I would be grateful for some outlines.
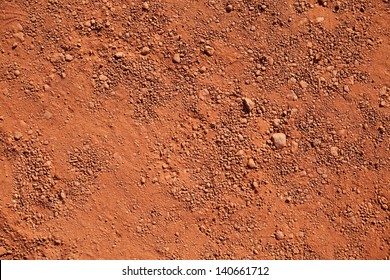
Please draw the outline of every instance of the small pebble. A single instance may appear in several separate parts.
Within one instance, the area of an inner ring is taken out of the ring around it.
[[[273,126],[278,127],[280,126],[281,122],[281,120],[279,119],[274,119],[272,122]]]
[[[230,13],[233,9],[233,6],[230,4],[226,6],[226,12]]]
[[[281,240],[285,238],[285,236],[283,232],[281,231],[277,231],[275,234],[276,241],[277,240]]]
[[[101,81],[105,81],[109,78],[108,77],[102,74],[100,75],[99,76],[99,80]]]
[[[251,157],[248,161],[247,166],[252,169],[256,168],[256,165],[253,159]]]
[[[47,111],[46,110],[43,116],[44,118],[48,120],[52,118],[53,116],[53,114],[51,112]]]
[[[330,148],[330,152],[332,156],[337,157],[338,155],[338,147],[331,146],[333,147]]]
[[[142,9],[146,11],[150,10],[148,9],[150,8],[148,3],[146,2],[144,2],[142,6]]]
[[[181,60],[180,54],[176,53],[175,55],[174,53],[173,59],[172,57],[173,62],[178,64],[182,61]]]
[[[117,52],[116,54],[115,52],[114,58],[116,59],[120,59],[124,57],[124,52]]]
[[[149,54],[150,52],[151,51],[149,47],[146,46],[142,48],[141,51],[141,55],[145,56]]]
[[[14,134],[14,139],[16,140],[20,140],[22,137],[22,133],[18,131],[17,130]]]
[[[252,111],[254,109],[255,105],[255,104],[251,99],[247,98],[243,98],[243,100],[245,111],[249,112],[248,113]]]
[[[68,62],[72,61],[73,60],[73,56],[69,54],[66,54],[65,56],[65,60]]]
[[[204,53],[209,56],[213,56],[215,52],[215,51],[212,47],[208,46],[206,46],[204,50]]]
[[[65,200],[66,198],[66,193],[63,191],[61,191],[60,195],[61,199]]]
[[[280,149],[286,146],[286,135],[283,133],[276,133],[272,135],[272,139],[273,143],[277,149]]]
[[[294,155],[295,154],[298,152],[299,145],[296,141],[292,141],[291,144],[291,151]]]
[[[306,89],[308,87],[308,83],[302,80],[302,81],[299,82],[300,86],[304,89]]]
[[[64,60],[65,58],[63,54],[61,53],[55,53],[51,56],[50,60],[52,63],[56,63]]]

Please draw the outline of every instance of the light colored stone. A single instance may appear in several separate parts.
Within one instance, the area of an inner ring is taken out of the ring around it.
[[[60,195],[61,199],[65,200],[66,198],[66,193],[63,191],[61,191]]]
[[[102,74],[100,76],[99,74],[99,79],[100,81],[104,81],[108,80],[108,77]]]
[[[53,116],[53,114],[51,112],[47,111],[45,111],[43,117],[47,120],[51,119]]]
[[[50,90],[50,86],[48,84],[44,84],[44,86],[43,87],[45,91],[46,91]]]
[[[279,119],[274,119],[272,122],[273,126],[278,127],[280,126],[281,122],[281,120]]]
[[[230,4],[226,6],[226,12],[230,13],[233,9],[233,6]]]
[[[304,89],[306,89],[307,88],[309,84],[306,82],[302,80],[302,81],[299,82],[300,86]]]
[[[247,166],[252,169],[256,168],[256,165],[253,159],[251,157],[248,161]]]
[[[61,53],[55,53],[51,56],[50,60],[52,63],[56,63],[64,60],[65,58],[63,54]]]
[[[124,52],[117,52],[116,54],[115,52],[114,58],[116,59],[120,59],[124,57],[125,56]]]
[[[149,47],[146,46],[142,48],[141,51],[141,55],[145,56],[149,54],[150,52],[151,51]]]
[[[298,152],[299,145],[296,141],[292,141],[291,144],[291,152],[295,154]]]
[[[243,98],[244,107],[247,112],[251,112],[254,109],[255,105],[255,104],[251,99],[247,98]]]
[[[14,134],[14,139],[16,140],[20,140],[22,137],[22,133],[20,131],[16,131]]]
[[[213,56],[215,52],[214,48],[213,48],[210,46],[206,46],[204,50],[204,53],[209,56]]]
[[[338,156],[338,147],[336,147],[332,146],[330,149],[330,151],[331,155],[335,157]]]
[[[182,61],[181,60],[180,54],[176,53],[175,55],[174,53],[173,59],[172,57],[173,62],[178,64]]]
[[[144,10],[148,11],[150,7],[149,6],[148,2],[144,2],[142,6],[143,10]]]
[[[73,56],[69,54],[66,54],[65,56],[65,60],[68,62],[72,61],[73,60]]]
[[[285,234],[281,231],[277,231],[275,234],[275,238],[278,240],[281,240],[285,238]]]
[[[24,42],[25,41],[24,34],[23,32],[18,32],[14,34],[14,37],[18,39],[20,42]]]
[[[272,135],[272,139],[273,143],[277,149],[280,149],[286,146],[286,135],[283,133],[276,133]]]

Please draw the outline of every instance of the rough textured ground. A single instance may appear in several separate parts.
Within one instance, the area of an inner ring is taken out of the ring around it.
[[[230,0],[187,0],[114,1],[100,0],[0,0],[0,259],[390,259],[390,144],[389,140],[390,100],[390,4],[388,0],[317,1],[313,0]]]

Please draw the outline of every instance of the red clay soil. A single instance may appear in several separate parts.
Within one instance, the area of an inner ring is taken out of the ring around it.
[[[390,114],[390,4],[388,0],[305,0],[201,0],[197,1],[159,0],[142,1],[74,0],[0,0],[0,259],[390,259]]]

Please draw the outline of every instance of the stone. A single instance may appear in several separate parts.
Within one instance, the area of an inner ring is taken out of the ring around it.
[[[18,32],[14,34],[14,37],[18,39],[20,42],[24,42],[25,41],[24,34],[23,32]]]
[[[332,156],[337,157],[338,155],[338,147],[333,146],[330,148],[330,152]]]
[[[61,191],[60,196],[62,200],[65,200],[66,198],[66,193],[63,191]]]
[[[66,54],[65,57],[65,61],[69,62],[73,60],[73,56],[69,54]]]
[[[14,139],[16,140],[20,140],[22,137],[22,133],[20,131],[16,131],[14,134]]]
[[[202,66],[199,70],[200,73],[202,74],[206,72],[207,68],[204,66]]]
[[[146,11],[150,10],[148,9],[150,8],[148,3],[146,2],[144,2],[142,6],[142,9]]]
[[[287,99],[291,101],[295,101],[298,100],[298,96],[293,92],[289,92],[291,93],[287,94]]]
[[[309,84],[306,82],[302,80],[302,81],[299,82],[300,86],[304,89],[306,89],[307,88]]]
[[[322,142],[321,139],[317,138],[315,138],[312,142],[312,144],[311,142],[312,147],[316,147],[320,146]]]
[[[22,32],[24,30],[23,26],[19,23],[16,23],[13,29],[15,32]]]
[[[273,143],[277,149],[281,149],[286,146],[286,135],[283,133],[276,133],[272,135],[272,139]]]
[[[51,56],[50,61],[53,63],[55,63],[63,61],[65,58],[63,54],[61,53],[55,53]]]
[[[197,95],[200,100],[206,100],[206,99],[209,95],[209,91],[206,89],[201,89],[203,90],[198,91]]]
[[[327,6],[327,1],[325,0],[318,0],[318,4],[325,7]]]
[[[256,168],[256,165],[253,159],[251,157],[248,161],[247,166],[252,169]]]
[[[281,231],[277,231],[275,234],[276,241],[277,240],[281,240],[285,238],[285,234]]]
[[[99,79],[100,81],[104,81],[108,80],[108,77],[102,74],[100,76],[99,74]]]
[[[280,126],[281,122],[281,120],[279,119],[274,119],[272,122],[273,126],[278,127]]]
[[[45,111],[43,117],[47,120],[51,119],[53,116],[53,114],[51,112],[47,111]]]
[[[124,57],[125,56],[124,52],[118,52],[114,54],[114,58],[116,59],[120,59]]]
[[[206,46],[204,50],[204,53],[209,56],[213,56],[215,52],[215,50],[210,46]]]
[[[142,48],[140,54],[141,52],[141,55],[145,56],[149,54],[151,50],[150,49],[150,48],[146,46]]]
[[[251,99],[247,98],[243,98],[243,102],[245,111],[249,113],[254,109],[255,105],[255,104]]]
[[[181,60],[180,54],[176,53],[175,55],[174,53],[173,59],[172,57],[173,62],[178,64],[182,61]]]
[[[291,144],[291,151],[294,155],[295,154],[298,152],[299,145],[296,141],[292,141]]]
[[[109,89],[110,87],[108,83],[107,82],[103,82],[102,85],[103,88],[105,89]]]
[[[233,6],[230,4],[226,6],[226,12],[229,13],[233,10]]]

